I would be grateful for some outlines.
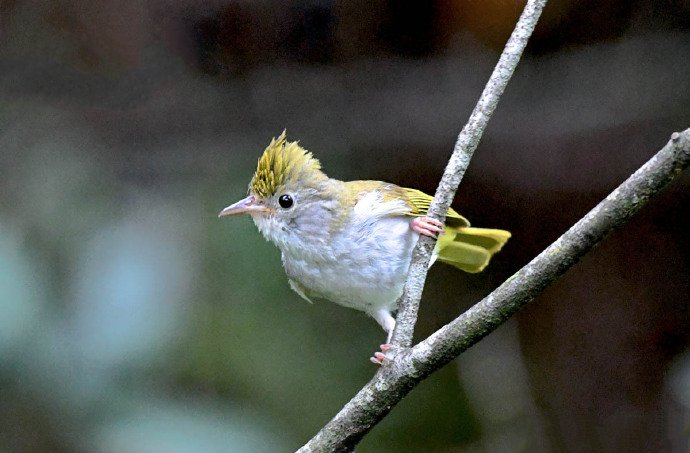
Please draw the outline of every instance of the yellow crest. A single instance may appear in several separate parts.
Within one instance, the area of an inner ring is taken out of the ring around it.
[[[285,185],[295,185],[300,184],[307,185],[327,178],[320,170],[320,163],[310,152],[299,146],[298,142],[287,142],[285,130],[279,137],[272,140],[258,161],[257,169],[250,183],[250,192],[263,198],[267,198],[275,194],[278,188]]]

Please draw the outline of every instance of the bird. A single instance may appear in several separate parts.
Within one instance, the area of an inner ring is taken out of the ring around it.
[[[433,197],[421,191],[386,182],[369,180],[343,181],[329,177],[322,171],[320,161],[296,141],[288,141],[284,130],[277,138],[273,138],[260,157],[246,197],[222,209],[218,217],[248,214],[266,240],[274,243],[279,249],[289,285],[298,295],[310,302],[314,299],[326,299],[343,306],[363,311],[374,319],[387,334],[386,341],[370,360],[380,366],[386,358],[395,324],[394,314],[408,273],[413,249],[421,235],[437,239],[429,264],[439,261],[470,273],[481,272],[512,235],[506,230],[471,227],[468,220],[450,207],[447,212],[445,224],[426,215]]]

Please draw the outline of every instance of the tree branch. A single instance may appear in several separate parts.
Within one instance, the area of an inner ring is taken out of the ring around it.
[[[389,365],[383,367],[329,423],[299,451],[303,452],[350,451],[372,427],[376,425],[414,386],[494,330],[553,282],[614,229],[624,223],[684,169],[690,165],[690,128],[681,133],[674,133],[667,145],[557,240],[493,292],[466,312],[411,349],[401,351]]]
[[[443,221],[476,148],[493,113],[518,63],[545,5],[547,0],[529,0],[526,5],[514,30],[506,45],[496,66],[486,86],[468,121],[459,135],[450,158],[429,209],[428,215]],[[413,252],[409,270],[403,293],[398,303],[398,313],[396,317],[396,325],[391,342],[393,346],[407,348],[411,346],[417,315],[431,255],[436,241],[426,236],[421,236]]]
[[[485,298],[456,319],[433,334],[414,348],[410,358],[414,363],[418,373],[429,374],[451,360],[499,326],[534,298],[577,262],[610,232],[623,224],[678,174],[690,165],[690,128],[680,133],[672,133],[671,140],[662,149],[552,244]]]
[[[302,448],[299,452],[350,451],[414,386],[502,324],[574,264],[612,230],[626,221],[679,172],[690,164],[690,129],[680,134],[676,133],[663,149],[559,239],[496,290],[469,310],[410,350],[413,333],[430,257],[436,242],[423,236],[414,249],[409,273],[401,299],[392,343],[396,348],[393,360],[387,362],[353,399]],[[529,0],[467,124],[460,133],[428,214],[442,221],[489,120],[514,71],[547,0]]]

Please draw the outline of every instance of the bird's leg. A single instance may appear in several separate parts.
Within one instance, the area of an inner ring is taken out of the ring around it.
[[[391,349],[390,343],[396,322],[390,311],[386,309],[381,309],[371,314],[374,319],[380,324],[387,333],[386,344],[379,345],[382,352],[375,352],[369,361],[381,366],[386,358],[385,353]]]
[[[412,230],[420,234],[428,236],[433,238],[437,238],[439,234],[443,234],[443,223],[433,218],[424,216],[425,217],[416,217],[412,220],[410,225]]]

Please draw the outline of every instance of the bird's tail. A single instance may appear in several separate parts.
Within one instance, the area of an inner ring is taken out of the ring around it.
[[[499,251],[511,236],[510,232],[504,230],[468,227],[455,228],[446,226],[444,234],[440,235],[437,244],[438,260],[470,273],[481,272],[488,264],[492,256]]]

